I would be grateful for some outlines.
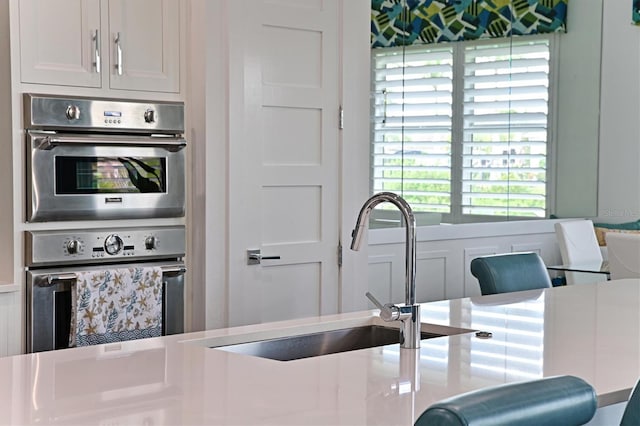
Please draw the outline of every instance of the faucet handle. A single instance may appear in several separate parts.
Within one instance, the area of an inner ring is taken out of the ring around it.
[[[400,317],[400,309],[396,306],[390,303],[383,305],[369,292],[365,294],[380,311],[380,316],[384,321],[388,322],[398,320]]]

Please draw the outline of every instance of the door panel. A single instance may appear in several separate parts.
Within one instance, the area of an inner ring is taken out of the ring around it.
[[[261,47],[261,59],[264,84],[285,87],[299,87],[322,88],[322,50],[323,34],[321,30],[313,29],[288,28],[268,25],[264,25],[262,30]],[[291,52],[295,52],[296,60],[291,62]]]
[[[339,283],[337,259],[339,206],[338,175],[338,25],[337,1],[298,1],[294,2],[234,0],[228,4],[231,21],[241,16],[245,26],[230,28],[230,57],[229,214],[229,325],[237,325],[312,316],[338,312]],[[258,265],[246,265],[246,249],[260,249],[263,256],[280,256],[279,259],[264,260]]]
[[[291,165],[320,165],[322,160],[322,109],[315,108],[265,107],[263,111],[264,117],[264,129],[263,154],[264,164],[276,166]],[[296,126],[289,126],[289,122],[295,122]],[[287,133],[281,130],[287,128]]]
[[[321,186],[285,186],[264,186],[262,190],[262,206],[261,210],[262,234],[262,245],[293,244],[304,242],[320,242],[322,238],[322,224],[321,209],[322,195]],[[295,220],[292,220],[292,213],[295,213]]]
[[[320,315],[321,302],[320,297],[322,264],[318,263],[291,263],[281,266],[263,266],[263,272],[262,281],[259,285],[261,291],[259,308],[262,322],[276,321],[315,315]],[[295,301],[295,303],[283,303],[283,301]]]

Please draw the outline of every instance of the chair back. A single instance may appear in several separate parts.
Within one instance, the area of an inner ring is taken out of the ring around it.
[[[609,268],[611,279],[636,278],[640,278],[640,235],[636,234],[614,233],[608,232],[605,237],[607,242],[609,262]]]
[[[625,408],[621,421],[620,426],[636,426],[640,425],[640,379],[636,384],[633,390]]]
[[[505,254],[486,256],[473,259],[470,266],[472,275],[478,279],[482,295],[486,295],[552,287],[550,278],[543,261],[537,253],[511,253]]]
[[[601,251],[595,233],[593,222],[587,218],[583,220],[574,220],[562,222],[557,222],[554,226],[563,264],[572,264],[577,265],[589,263],[599,264],[603,260]],[[601,282],[607,280],[600,274],[596,274],[576,272],[566,272],[567,285],[575,284]]]
[[[514,383],[505,384],[466,393],[435,403],[422,413],[415,423],[415,426],[428,426],[509,425],[528,426],[551,425],[576,426],[585,424],[593,418],[597,408],[597,398],[594,388],[583,380],[577,377],[565,375]]]

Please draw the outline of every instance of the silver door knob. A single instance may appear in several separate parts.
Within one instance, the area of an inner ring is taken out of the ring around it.
[[[263,256],[260,249],[252,249],[247,251],[247,265],[254,265],[261,264],[261,260],[279,260],[280,256],[277,255],[273,256]]]

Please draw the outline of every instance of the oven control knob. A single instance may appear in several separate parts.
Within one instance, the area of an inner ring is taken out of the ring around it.
[[[144,114],[144,119],[146,123],[153,123],[156,121],[155,118],[155,111],[152,109],[147,109]]]
[[[66,243],[66,249],[69,255],[70,254],[76,254],[80,251],[81,243],[77,240],[71,240]]]
[[[67,119],[72,120],[79,120],[80,118],[80,108],[76,105],[69,105],[66,110],[66,114]]]
[[[123,241],[119,236],[115,234],[111,234],[105,239],[104,246],[106,252],[110,255],[114,255],[118,254],[121,250],[123,246]]]
[[[147,250],[152,250],[157,248],[157,238],[154,236],[147,236],[144,243]]]

